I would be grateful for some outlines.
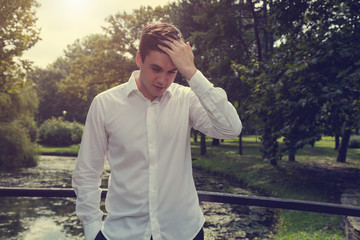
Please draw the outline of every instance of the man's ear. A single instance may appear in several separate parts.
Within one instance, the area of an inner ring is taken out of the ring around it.
[[[139,52],[139,50],[136,55],[136,64],[138,68],[141,68],[142,62],[141,56]]]

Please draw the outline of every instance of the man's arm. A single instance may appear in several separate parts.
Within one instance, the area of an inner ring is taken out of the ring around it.
[[[194,128],[211,137],[226,139],[231,139],[237,137],[240,133],[242,128],[242,124],[236,111],[232,104],[228,102],[226,92],[220,88],[214,88],[212,84],[203,76],[201,72],[196,69],[194,62],[194,56],[189,42],[185,43],[181,40],[169,40],[163,42],[170,47],[168,48],[158,44],[159,48],[169,55],[177,69],[187,79],[190,86],[196,95],[192,97],[192,101],[190,111],[190,119]]]
[[[101,180],[100,176],[104,168],[104,163],[107,140],[106,134],[103,126],[103,113],[99,101],[95,98],[89,110],[85,126],[81,144],[74,173],[73,172],[72,184],[77,196],[76,209],[76,213],[83,225],[85,238],[87,240],[93,240],[101,228],[103,212],[100,210],[101,192],[100,186],[101,184]]]
[[[228,102],[226,93],[223,89],[214,87],[203,75],[200,71],[197,71],[188,83],[195,94],[191,97],[190,114],[191,126],[208,136],[220,139],[232,139],[239,136],[242,128],[242,125],[236,110],[232,104]]]

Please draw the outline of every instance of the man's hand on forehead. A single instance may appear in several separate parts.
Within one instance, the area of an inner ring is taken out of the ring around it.
[[[189,42],[185,43],[182,39],[175,39],[170,37],[165,40],[164,39],[163,44],[158,44],[160,45],[157,46],[162,50],[167,54],[168,54],[171,59],[179,72],[186,77],[187,80],[190,80],[197,70],[194,63],[194,56]]]

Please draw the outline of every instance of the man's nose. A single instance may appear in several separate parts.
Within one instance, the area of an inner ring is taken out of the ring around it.
[[[167,83],[168,79],[166,73],[161,73],[160,75],[159,73],[158,79],[158,83],[163,84],[161,85],[165,85]]]

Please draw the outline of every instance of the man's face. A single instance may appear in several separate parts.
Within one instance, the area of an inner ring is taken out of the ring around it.
[[[142,62],[139,52],[137,53],[136,62],[137,65],[140,69],[140,74],[138,79],[136,79],[137,84],[140,91],[145,97],[151,101],[153,101],[156,97],[161,96],[165,93],[166,89],[171,85],[175,78],[177,73],[177,70],[171,59],[167,54],[156,51],[152,51],[145,57],[145,61]]]

